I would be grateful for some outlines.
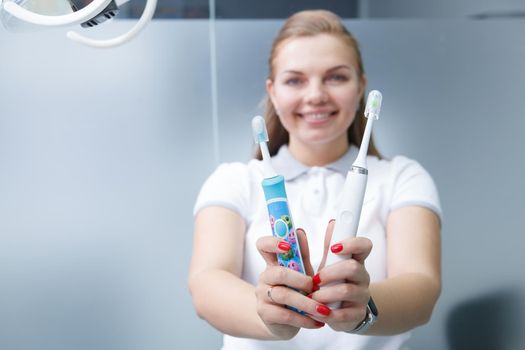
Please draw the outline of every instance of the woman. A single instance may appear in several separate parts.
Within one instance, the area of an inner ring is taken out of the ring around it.
[[[438,195],[431,177],[417,162],[400,156],[388,161],[381,159],[372,142],[368,157],[369,178],[358,236],[329,244],[338,200],[346,174],[357,154],[366,121],[363,115],[366,80],[358,44],[336,15],[327,11],[302,11],[288,19],[274,42],[269,61],[269,77],[266,84],[268,96],[266,112],[273,166],[285,179],[292,214],[299,227],[297,231],[307,275],[277,265],[275,253],[285,253],[290,247],[286,242],[272,236],[261,185],[262,167],[260,160],[255,159],[246,164],[234,163],[221,165],[204,184],[195,207],[195,237],[189,284],[197,314],[225,334],[223,349],[320,349],[400,349],[407,338],[409,330],[428,321],[441,290],[440,261],[440,211]],[[322,263],[326,254],[351,254],[352,258],[327,266]],[[370,310],[367,306],[372,296],[380,315],[374,324],[368,324]],[[292,311],[286,305],[303,310],[305,315]],[[328,307],[335,302],[343,302],[338,309]]]

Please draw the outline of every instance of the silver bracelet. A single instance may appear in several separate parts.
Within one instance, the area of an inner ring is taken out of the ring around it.
[[[367,304],[366,313],[365,317],[362,322],[359,323],[353,330],[349,331],[344,331],[352,334],[362,334],[366,332],[377,320],[378,316],[378,311],[376,306],[371,296]]]

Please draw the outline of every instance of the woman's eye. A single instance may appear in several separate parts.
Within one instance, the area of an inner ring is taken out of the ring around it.
[[[345,75],[339,74],[333,74],[328,77],[330,81],[341,82],[347,81],[348,79]]]
[[[291,79],[287,79],[285,82],[286,85],[295,86],[300,85],[302,81],[298,78],[289,78]]]

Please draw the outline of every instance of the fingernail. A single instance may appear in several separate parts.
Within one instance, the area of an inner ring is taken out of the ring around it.
[[[342,251],[343,249],[343,245],[341,243],[337,243],[331,246],[331,251],[334,253],[338,253]]]
[[[301,228],[297,228],[296,231],[300,231],[298,230],[302,231],[306,236],[306,231],[305,230]]]
[[[314,293],[311,293],[306,296],[311,299],[312,298],[312,294]]]
[[[312,289],[312,292],[316,292],[316,291],[320,290],[320,286],[318,285],[314,285]]]
[[[335,219],[331,219],[329,222],[329,224],[335,221]]]
[[[315,326],[320,328],[326,325],[325,324],[325,323],[319,321],[315,321]]]
[[[284,251],[289,251],[291,248],[290,244],[286,242],[283,241],[279,242],[278,247],[278,248]]]
[[[314,285],[319,285],[321,282],[320,276],[318,272],[317,274],[313,276],[312,280]]]
[[[324,305],[320,304],[316,306],[316,309],[319,314],[326,316],[330,315],[331,311],[331,309]]]

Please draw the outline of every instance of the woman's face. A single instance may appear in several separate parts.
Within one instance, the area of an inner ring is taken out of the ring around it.
[[[279,45],[276,56],[273,62],[274,78],[267,81],[267,91],[278,114],[281,122],[290,135],[290,144],[300,144],[308,146],[319,144],[336,144],[348,146],[347,130],[353,121],[366,84],[366,77],[358,75],[358,65],[354,50],[341,39],[329,34],[323,34],[314,36],[288,39]]]

